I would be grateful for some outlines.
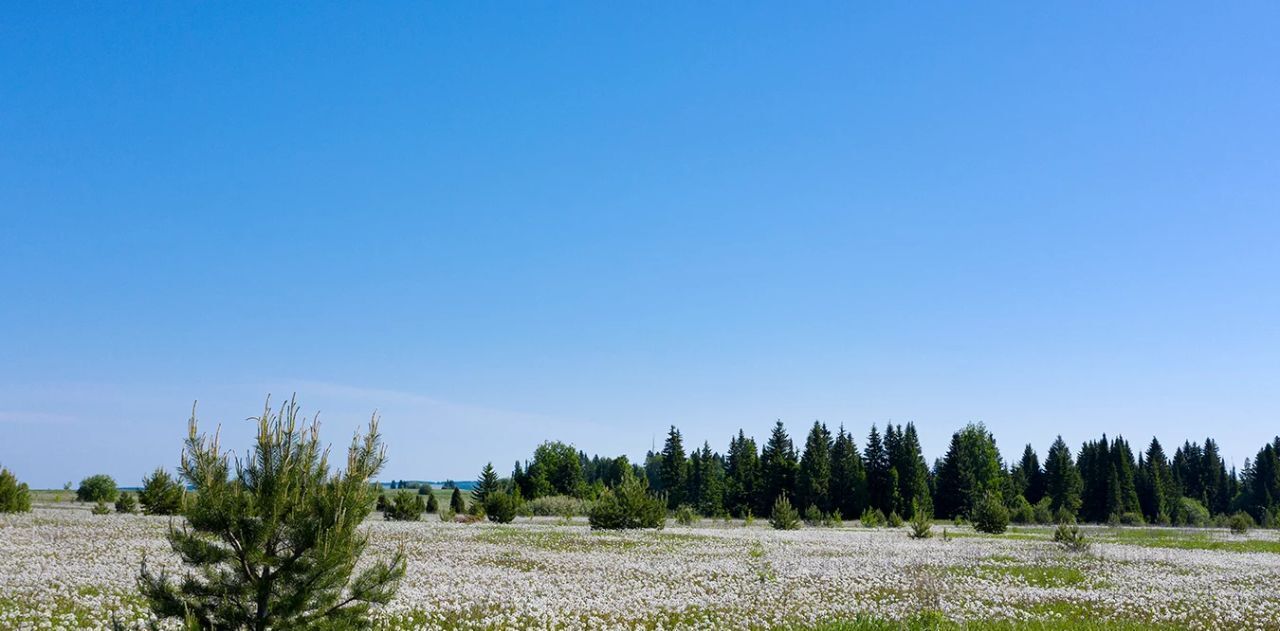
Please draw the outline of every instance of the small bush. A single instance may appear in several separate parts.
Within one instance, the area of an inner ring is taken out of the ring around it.
[[[755,522],[755,518],[751,510],[747,509],[744,515],[744,527],[748,527],[752,526]]]
[[[1255,522],[1249,514],[1242,512],[1237,512],[1230,517],[1228,525],[1232,533],[1241,535],[1246,534],[1249,530],[1255,526]]]
[[[660,529],[665,525],[666,511],[666,504],[665,500],[649,492],[646,479],[636,477],[624,468],[623,480],[614,488],[605,490],[593,504],[589,514],[590,529],[628,529],[651,528]]]
[[[453,513],[458,514],[466,513],[466,502],[460,490],[455,486],[453,486],[450,501],[450,509]]]
[[[972,517],[974,528],[981,532],[992,534],[1001,534],[1007,530],[1009,522],[1009,512],[1002,502],[998,493],[989,490],[984,497],[974,508]]]
[[[822,521],[822,525],[826,527],[834,528],[843,526],[843,517],[841,512],[839,509],[835,509],[830,513],[825,515]]]
[[[143,486],[138,492],[138,500],[144,513],[150,515],[173,515],[181,512],[185,490],[179,481],[162,468],[157,468],[151,475],[143,478]]]
[[[784,494],[778,496],[774,504],[770,519],[770,524],[774,529],[781,530],[795,530],[800,528],[800,516]]]
[[[115,504],[115,508],[116,512],[126,514],[132,514],[137,512],[137,502],[133,493],[121,492]]]
[[[1050,498],[1046,497],[1034,505],[1033,510],[1034,521],[1038,524],[1048,524],[1053,523],[1053,514],[1051,510],[1051,502]]]
[[[824,515],[820,509],[815,505],[811,505],[804,511],[803,520],[806,526],[815,527],[823,525]]]
[[[98,474],[83,479],[77,491],[77,499],[82,502],[114,502],[118,495],[118,490],[114,479],[104,474]]]
[[[419,486],[417,491],[419,495],[424,496],[434,495],[432,487],[428,484],[424,484]]]
[[[425,507],[427,513],[439,513],[439,507],[438,500],[433,492],[427,495]]]
[[[1069,552],[1084,552],[1090,547],[1090,543],[1087,539],[1082,530],[1073,522],[1067,522],[1065,521],[1058,524],[1053,535],[1053,541],[1057,543]]]
[[[918,506],[918,504],[913,504],[913,516],[910,523],[909,537],[913,539],[925,539],[932,537],[932,517],[928,511]]]
[[[31,508],[31,501],[30,492],[27,484],[18,482],[16,476],[7,469],[0,468],[0,513],[12,513],[29,512]]]
[[[1184,496],[1174,506],[1171,516],[1172,524],[1178,526],[1205,527],[1212,523],[1209,512],[1199,501]]]
[[[861,526],[871,528],[884,526],[887,520],[883,512],[879,509],[866,508],[863,512],[860,518]]]
[[[388,521],[419,521],[426,507],[421,496],[407,490],[401,490],[393,495],[392,499],[386,503],[383,513],[384,519]]]
[[[1119,520],[1122,525],[1129,526],[1140,526],[1145,524],[1145,519],[1140,513],[1134,512],[1126,512],[1119,515]]]
[[[898,514],[896,511],[891,511],[886,520],[886,525],[891,528],[899,528],[904,525],[904,521]]]
[[[589,515],[591,506],[583,500],[569,496],[561,495],[539,497],[528,501],[525,504],[531,514],[536,516],[551,517],[569,515]]]
[[[1024,496],[1018,495],[1014,499],[1010,508],[1010,518],[1013,523],[1023,524],[1027,524],[1035,522],[1035,509],[1027,500]]]
[[[1119,513],[1113,513],[1108,516],[1106,523],[1109,527],[1117,528],[1121,525],[1121,521]]]
[[[518,501],[512,494],[494,491],[487,494],[485,498],[484,509],[489,520],[496,523],[509,523],[515,519],[518,511]]]
[[[111,507],[104,501],[98,501],[95,506],[91,510],[92,514],[97,515],[106,515],[113,512]]]
[[[692,526],[697,520],[697,516],[692,507],[686,504],[681,504],[675,511],[675,519],[677,523],[683,526]]]

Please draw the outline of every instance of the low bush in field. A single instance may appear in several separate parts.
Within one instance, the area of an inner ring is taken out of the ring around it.
[[[1183,496],[1174,505],[1170,515],[1173,525],[1178,526],[1205,527],[1211,524],[1211,517],[1207,508],[1197,500]]]
[[[799,514],[787,498],[785,494],[781,494],[776,500],[770,518],[770,524],[774,529],[781,530],[795,530],[800,528],[801,519]]]
[[[1088,550],[1090,543],[1078,525],[1073,522],[1064,521],[1058,525],[1053,535],[1053,541],[1057,543],[1067,550],[1073,552],[1082,552]]]
[[[77,491],[77,499],[82,502],[114,502],[118,495],[118,489],[113,478],[104,474],[98,474],[83,479]]]
[[[883,512],[879,509],[866,508],[863,512],[860,518],[860,522],[863,527],[873,528],[876,527],[882,527],[886,525],[887,519]]]
[[[126,514],[132,514],[137,512],[137,502],[134,493],[122,492],[116,502],[115,507],[116,512]]]
[[[144,513],[150,515],[173,515],[181,512],[185,493],[185,489],[177,479],[162,468],[157,468],[150,476],[144,477],[142,487],[138,492],[138,500]]]
[[[973,509],[972,518],[974,529],[982,532],[992,534],[1000,534],[1006,532],[1009,522],[1009,512],[996,492],[988,491]]]
[[[497,491],[493,491],[487,494],[484,501],[484,510],[489,520],[496,523],[510,523],[516,517],[518,509],[518,499],[511,494]]]
[[[390,521],[418,521],[426,508],[422,496],[407,490],[398,491],[387,503],[384,512],[384,519]]]
[[[25,483],[20,483],[14,474],[7,469],[0,468],[0,513],[8,513],[27,512],[31,510],[31,500],[29,488]]]
[[[649,492],[647,483],[644,479],[631,475],[628,471],[619,485],[612,489],[606,489],[592,505],[589,515],[589,522],[592,529],[618,529],[661,528],[665,525],[666,513],[666,504],[665,500]]]
[[[675,519],[677,523],[683,526],[691,526],[699,519],[692,507],[686,504],[682,504],[675,510]]]
[[[560,517],[567,515],[576,516],[589,515],[591,508],[590,503],[574,497],[561,495],[539,497],[525,502],[525,506],[530,513],[535,516]]]
[[[1237,512],[1230,517],[1228,521],[1228,526],[1234,534],[1245,534],[1250,529],[1254,527],[1255,523],[1251,516],[1243,512]]]

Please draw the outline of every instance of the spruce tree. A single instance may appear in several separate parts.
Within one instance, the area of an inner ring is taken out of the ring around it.
[[[768,506],[762,506],[762,515],[771,513],[774,503],[780,495],[794,496],[798,464],[794,446],[781,421],[777,421],[768,441],[763,448],[761,459],[761,467],[763,488],[760,497],[761,502]]]
[[[726,461],[726,479],[725,502],[730,513],[737,517],[744,517],[748,512],[759,513],[759,498],[761,483],[760,461],[755,439],[746,437],[741,429],[736,437],[731,438],[729,452]]]
[[[268,403],[258,421],[258,435],[252,452],[232,466],[218,439],[199,434],[193,411],[180,472],[195,489],[185,511],[186,527],[169,529],[170,544],[189,571],[176,581],[167,572],[153,573],[144,561],[139,579],[140,590],[158,620],[175,619],[188,628],[237,629],[367,628],[369,608],[389,603],[406,568],[403,554],[361,565],[365,568],[352,577],[369,540],[360,525],[372,510],[377,490],[370,482],[386,462],[375,415],[366,434],[353,438],[344,471],[330,474],[326,449],[319,443],[317,423],[299,420],[297,402],[292,400],[277,413]]]
[[[1044,474],[1037,455],[1031,444],[1026,444],[1021,459],[1011,472],[1015,494],[1021,494],[1031,504],[1037,504],[1045,493],[1045,487]]]
[[[687,480],[688,472],[686,455],[681,434],[677,428],[672,425],[662,451],[660,468],[661,490],[667,494],[668,509],[673,509],[685,502],[687,493]]]
[[[912,423],[907,423],[905,430],[899,425],[894,446],[889,452],[891,468],[898,473],[896,511],[901,515],[910,519],[917,507],[932,511],[928,467],[923,457],[916,429]]]
[[[868,437],[867,445],[864,449],[863,462],[866,470],[869,506],[886,514],[893,511],[893,500],[896,494],[896,489],[890,474],[890,462],[879,432],[874,423]]]
[[[455,486],[452,490],[450,501],[450,511],[457,515],[462,514],[466,512],[466,502],[460,490]]]
[[[1046,496],[1050,498],[1050,508],[1053,513],[1065,512],[1071,515],[1073,519],[1080,509],[1082,485],[1080,474],[1074,463],[1070,449],[1059,434],[1047,453],[1045,464],[1045,478]]]
[[[797,482],[797,499],[801,512],[813,506],[823,513],[831,512],[830,496],[831,470],[830,454],[832,447],[831,434],[825,426],[816,421],[806,439],[805,448],[799,463]]]
[[[852,436],[841,426],[838,431],[832,449],[831,465],[832,471],[831,491],[833,507],[839,509],[842,514],[851,518],[862,514],[867,506],[867,480],[863,461]]]
[[[495,471],[491,462],[488,462],[482,471],[479,478],[471,492],[472,502],[483,506],[489,494],[499,492],[499,479]]]

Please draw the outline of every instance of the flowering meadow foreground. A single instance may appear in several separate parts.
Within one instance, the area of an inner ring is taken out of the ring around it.
[[[1021,528],[1002,536],[977,535],[970,529],[946,525],[949,536],[912,541],[902,529],[867,529],[855,525],[776,532],[766,525],[706,520],[689,528],[671,524],[663,531],[591,532],[583,522],[520,519],[511,525],[442,523],[431,516],[422,522],[366,522],[371,535],[370,556],[386,555],[402,545],[409,557],[407,575],[394,602],[378,614],[384,629],[625,629],[724,628],[844,630],[910,627],[1280,629],[1280,537],[1272,530],[1234,536],[1226,531],[1088,527],[1094,546],[1086,553],[1069,553],[1050,541],[1047,528]],[[142,556],[161,566],[175,563],[164,537],[169,518],[123,515],[92,516],[86,508],[38,507],[33,513],[0,516],[0,629],[109,628],[113,616],[138,628],[149,616],[132,590]]]

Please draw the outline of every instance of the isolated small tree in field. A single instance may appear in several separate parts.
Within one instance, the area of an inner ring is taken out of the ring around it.
[[[466,503],[460,490],[455,485],[452,490],[450,501],[450,510],[456,514],[464,514],[466,511]]]
[[[30,492],[27,484],[18,482],[16,476],[6,468],[0,468],[0,513],[10,513],[29,512],[31,508],[31,501]]]
[[[407,490],[401,490],[394,494],[384,509],[384,519],[388,521],[418,521],[425,510],[426,506],[421,496]]]
[[[418,487],[418,494],[424,496],[433,495],[433,490],[430,484],[425,483]]]
[[[426,504],[426,513],[437,513],[439,510],[438,501],[433,491],[427,495]]]
[[[972,519],[974,528],[978,531],[993,534],[1001,534],[1007,530],[1009,522],[1009,511],[1004,505],[998,493],[989,490],[973,509]]]
[[[118,494],[118,490],[114,479],[104,474],[98,474],[83,479],[77,491],[77,499],[82,502],[114,502]]]
[[[1073,552],[1083,552],[1088,550],[1091,545],[1084,533],[1076,523],[1074,519],[1065,517],[1059,521],[1052,538],[1053,541],[1061,546],[1068,551]]]
[[[158,620],[177,619],[188,629],[369,629],[369,607],[389,603],[405,570],[404,554],[397,552],[391,559],[364,563],[362,572],[354,573],[368,542],[359,525],[372,512],[376,491],[370,482],[386,461],[375,414],[365,435],[356,435],[348,450],[345,469],[330,474],[327,449],[319,443],[317,422],[299,421],[297,403],[292,400],[276,413],[268,403],[258,421],[258,433],[253,450],[232,464],[227,453],[221,451],[218,437],[199,434],[194,412],[179,471],[194,491],[185,508],[186,524],[181,528],[171,525],[168,541],[188,571],[180,579],[151,571],[144,559],[138,587]]]
[[[138,492],[138,500],[142,507],[144,513],[150,515],[174,515],[181,512],[185,489],[179,480],[170,475],[163,467],[158,467],[151,475],[143,478],[143,486]]]
[[[494,491],[487,494],[484,503],[484,511],[490,521],[497,523],[510,523],[516,516],[518,509],[518,499],[512,494],[499,491]]]
[[[112,508],[104,501],[98,501],[95,506],[91,510],[92,515],[106,515],[112,513]]]
[[[490,493],[499,492],[499,478],[490,461],[483,469],[480,476],[471,492],[472,503],[484,506],[487,497]]]
[[[923,508],[919,506],[918,502],[913,502],[913,512],[912,517],[909,523],[910,526],[909,537],[913,539],[924,539],[932,537],[932,516],[927,507]]]
[[[592,505],[589,515],[589,522],[592,530],[607,529],[629,529],[650,528],[661,529],[665,525],[666,513],[666,499],[649,492],[647,480],[636,476],[629,470],[623,470],[621,483],[611,489],[605,489]]]
[[[782,530],[794,530],[799,529],[801,523],[799,514],[789,501],[785,494],[780,494],[775,501],[769,521],[771,526],[775,529]]]
[[[121,492],[115,504],[115,508],[116,512],[126,514],[137,513],[137,501],[133,493],[125,492]]]

